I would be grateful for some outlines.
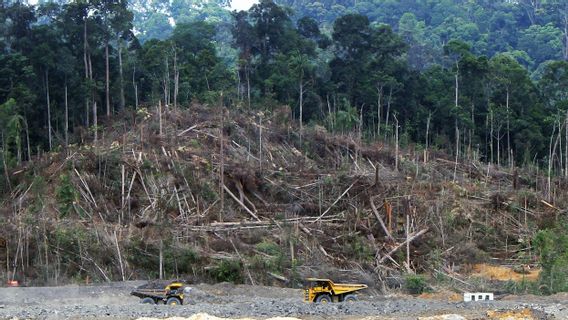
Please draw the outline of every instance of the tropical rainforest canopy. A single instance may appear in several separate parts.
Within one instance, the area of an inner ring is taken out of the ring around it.
[[[568,158],[562,156],[568,117],[568,0],[500,0],[495,1],[435,0],[261,1],[247,11],[229,12],[229,1],[153,0],[133,0],[43,1],[35,5],[17,1],[0,0],[0,116],[2,168],[15,166],[39,153],[81,142],[86,136],[97,138],[101,121],[109,121],[122,111],[160,103],[169,108],[188,108],[192,99],[216,105],[221,95],[227,106],[270,110],[279,105],[290,105],[293,117],[305,126],[319,125],[336,132],[356,132],[366,139],[397,140],[403,145],[442,149],[455,155],[502,165],[545,164],[553,161],[557,172],[568,166]]]

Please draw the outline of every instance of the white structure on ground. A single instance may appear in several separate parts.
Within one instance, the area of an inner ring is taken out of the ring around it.
[[[468,292],[464,293],[464,302],[477,301],[493,301],[494,299],[494,294],[492,293],[477,292],[471,293]]]

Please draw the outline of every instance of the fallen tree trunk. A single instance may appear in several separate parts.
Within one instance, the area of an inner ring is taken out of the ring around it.
[[[376,206],[374,203],[374,197],[370,197],[369,200],[370,203],[374,214],[382,228],[388,239],[394,242],[395,240],[391,234],[388,230],[383,220],[380,215]]]
[[[379,264],[384,262],[387,259],[391,258],[392,254],[393,254],[402,247],[408,243],[412,242],[415,239],[419,237],[425,233],[430,229],[426,228],[410,236],[403,242],[399,244],[384,256],[378,261]]]

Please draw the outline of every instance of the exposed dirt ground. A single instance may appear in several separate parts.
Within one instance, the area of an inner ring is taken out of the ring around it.
[[[125,282],[101,285],[83,286],[0,288],[0,319],[132,319],[147,318],[162,319],[176,317],[188,318],[192,320],[210,320],[216,317],[235,319],[263,319],[287,317],[312,320],[321,319],[373,320],[392,319],[443,319],[447,320],[476,319],[508,319],[512,320],[551,319],[568,319],[568,305],[565,294],[547,297],[523,296],[508,296],[492,302],[467,303],[455,301],[442,294],[425,297],[414,297],[403,295],[377,296],[368,291],[359,295],[360,301],[351,304],[341,303],[325,305],[306,304],[302,300],[301,290],[272,287],[237,285],[223,283],[214,285],[194,284],[190,304],[179,306],[153,305],[141,305],[138,298],[129,295],[130,291],[144,282]]]

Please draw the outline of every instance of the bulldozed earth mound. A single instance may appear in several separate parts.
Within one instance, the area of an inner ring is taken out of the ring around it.
[[[489,281],[469,281],[469,273],[487,274],[491,268],[479,269],[478,264],[507,265],[516,270],[535,265],[536,258],[530,244],[536,230],[552,225],[564,202],[560,194],[553,203],[543,197],[547,179],[536,169],[509,169],[465,159],[456,162],[444,153],[416,146],[366,142],[358,132],[330,133],[331,128],[307,127],[302,133],[289,118],[289,109],[284,107],[262,112],[237,108],[222,111],[219,106],[193,105],[186,109],[166,110],[160,115],[155,108],[144,108],[103,125],[95,142],[90,135],[78,136],[69,149],[43,154],[34,161],[8,171],[10,190],[1,196],[0,219],[4,227],[0,232],[1,278],[18,280],[22,285],[54,285],[71,282],[86,283],[134,279],[174,278],[194,282],[228,282],[298,287],[307,276],[366,283],[377,293],[407,286],[406,274],[427,274],[458,291],[492,289]],[[502,281],[537,278],[537,274],[531,271],[521,277],[488,275]],[[421,291],[429,286],[414,278],[414,286],[406,289]],[[553,188],[562,188],[560,182],[553,181]]]

